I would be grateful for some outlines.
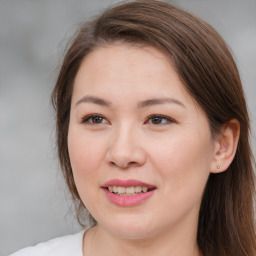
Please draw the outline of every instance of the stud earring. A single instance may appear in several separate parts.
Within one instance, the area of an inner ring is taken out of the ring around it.
[[[217,165],[217,169],[220,169],[220,165]]]

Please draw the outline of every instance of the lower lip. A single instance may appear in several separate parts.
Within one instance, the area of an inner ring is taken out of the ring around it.
[[[138,194],[131,196],[120,196],[116,194],[110,192],[108,189],[104,188],[104,190],[109,200],[113,203],[119,206],[127,207],[130,206],[136,206],[142,203],[146,200],[150,198],[153,194],[155,190],[156,189],[147,192]]]

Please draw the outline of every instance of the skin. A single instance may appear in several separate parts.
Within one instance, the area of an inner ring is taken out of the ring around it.
[[[87,231],[84,240],[84,255],[154,255],[183,256],[200,255],[196,240],[199,209],[204,188],[210,173],[224,171],[232,161],[235,145],[233,141],[237,136],[237,126],[235,122],[236,134],[228,126],[226,135],[223,140],[213,140],[205,113],[185,89],[171,63],[164,54],[154,48],[133,46],[120,43],[98,48],[85,57],[76,76],[72,98],[68,140],[69,153],[75,181],[79,194],[85,206],[96,220],[98,224],[93,228]],[[122,179],[136,179],[153,185],[157,188],[151,197],[139,205],[130,207],[121,207],[110,202],[101,187],[106,182],[115,178]],[[160,103],[144,104],[148,99],[170,99]],[[89,97],[97,97],[108,104],[102,106],[102,101],[88,100]],[[151,118],[153,114],[166,116],[168,118]],[[96,114],[101,117],[86,118],[92,114]],[[217,164],[221,164],[221,168],[217,169]],[[85,96],[87,100],[81,100]]]

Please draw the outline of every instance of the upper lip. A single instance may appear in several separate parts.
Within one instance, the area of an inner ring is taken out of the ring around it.
[[[150,189],[152,189],[156,188],[156,186],[138,180],[132,179],[123,180],[117,179],[114,179],[110,180],[105,183],[104,183],[102,187],[116,186],[125,187],[130,187],[137,186],[146,187]]]

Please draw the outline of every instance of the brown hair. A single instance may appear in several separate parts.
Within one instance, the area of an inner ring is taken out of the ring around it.
[[[120,4],[109,9],[91,21],[84,24],[73,39],[64,59],[55,88],[52,95],[52,99],[57,115],[57,144],[60,163],[69,189],[76,204],[78,220],[82,224],[84,207],[77,191],[74,181],[68,152],[67,139],[73,82],[83,58],[96,48],[119,41],[134,44],[140,44],[152,46],[164,52],[172,61],[185,87],[206,113],[208,117],[213,136],[217,135],[224,124],[234,118],[239,121],[241,132],[235,158],[227,171],[219,174],[210,174],[204,193],[200,209],[197,241],[203,255],[212,256],[256,256],[256,241],[253,203],[255,192],[253,167],[252,166],[253,158],[249,143],[249,119],[246,104],[238,70],[231,54],[226,44],[219,34],[208,24],[185,11],[172,5],[158,1],[145,0]]]

